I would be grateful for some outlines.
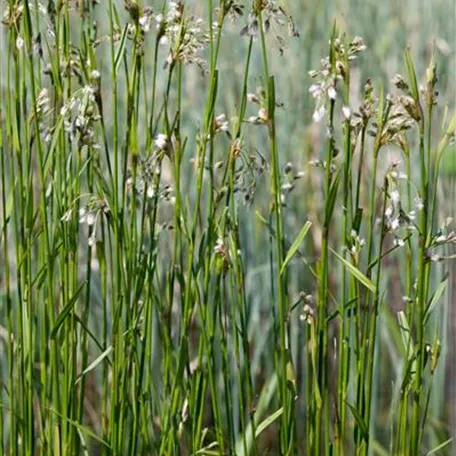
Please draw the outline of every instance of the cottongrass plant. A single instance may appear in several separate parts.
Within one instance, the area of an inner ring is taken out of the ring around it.
[[[314,122],[322,124],[326,145],[305,170],[284,159],[277,133],[284,115],[268,60],[272,40],[283,54],[287,40],[300,37],[292,18],[278,2],[207,1],[203,19],[185,2],[168,2],[150,7],[135,1],[38,2],[4,1],[3,25],[7,58],[2,74],[0,148],[1,184],[1,336],[2,340],[0,453],[14,455],[131,454],[311,454],[444,454],[452,438],[430,415],[433,379],[439,370],[442,347],[439,306],[447,284],[446,274],[436,287],[434,268],[454,258],[455,226],[449,218],[442,226],[437,195],[441,160],[454,142],[455,121],[445,109],[440,131],[436,133],[437,65],[433,54],[421,86],[408,50],[405,55],[406,76],[394,75],[391,95],[369,80],[361,87],[352,87],[350,75],[367,48],[362,38],[349,39],[334,26],[329,43],[329,54],[310,75],[315,80],[309,91],[315,100]],[[255,314],[246,283],[252,261],[247,252],[255,242],[244,235],[247,222],[269,237],[270,292],[265,314]],[[235,112],[228,114],[221,109],[220,43],[237,35],[244,62]],[[286,223],[292,191],[311,175],[314,193],[322,196],[296,236]],[[379,366],[392,362],[382,354],[385,327],[398,346],[400,372],[385,399]],[[200,106],[188,105],[187,81],[196,74],[196,67],[206,99]],[[289,276],[297,264],[311,289],[296,294]],[[391,304],[388,283],[397,279],[404,293],[402,302]],[[261,345],[252,335],[255,324],[264,325],[269,343]],[[391,260],[401,261],[401,277],[391,277]],[[258,136],[269,144],[262,153],[251,145]],[[379,432],[386,422],[375,415],[386,410],[390,415],[387,432]],[[197,134],[193,123],[196,111],[201,118]],[[388,149],[397,157],[385,165]],[[292,344],[298,327],[300,347]],[[356,91],[362,91],[361,104],[353,98]],[[252,74],[260,83],[252,87]]]

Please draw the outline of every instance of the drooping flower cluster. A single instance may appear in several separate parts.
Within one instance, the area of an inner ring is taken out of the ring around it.
[[[256,125],[263,125],[268,123],[269,119],[269,115],[267,107],[267,100],[266,93],[263,87],[257,87],[256,92],[254,93],[247,93],[247,102],[258,105],[258,110],[256,115],[250,116],[246,121],[250,123]],[[283,108],[284,104],[276,101],[276,107]]]
[[[351,143],[353,148],[355,148],[357,139],[362,129],[367,128],[369,122],[375,115],[377,111],[377,98],[374,93],[373,86],[371,80],[368,78],[365,83],[364,88],[364,94],[363,101],[358,111],[356,111],[350,116],[351,136]],[[342,107],[342,112],[345,119],[344,108],[348,107]]]
[[[161,45],[170,47],[164,65],[164,69],[177,62],[181,62],[185,64],[195,64],[205,71],[206,63],[200,54],[209,41],[209,36],[208,32],[203,25],[203,19],[192,15],[186,14],[186,5],[181,1],[169,1],[166,9],[159,12],[154,12],[152,8],[147,6],[140,11],[138,5],[130,1],[126,3],[126,8],[129,12],[134,22],[130,24],[131,31],[130,38],[135,36],[135,31],[138,26],[142,33],[139,45],[141,45],[144,35],[152,30],[154,22],[157,35],[157,39]]]
[[[399,181],[408,179],[407,175],[399,170],[400,165],[400,161],[396,160],[391,163],[387,176],[388,186],[388,203],[386,207],[384,215],[385,219],[385,230],[394,235],[394,246],[401,247],[405,244],[405,239],[409,237],[410,233],[416,230],[415,220],[416,218],[416,212],[422,209],[417,203],[416,210],[412,210],[407,213],[402,207],[399,184]],[[405,233],[400,231],[401,229],[405,230]]]
[[[269,116],[266,108],[267,104],[266,94],[264,89],[261,87],[256,88],[256,93],[247,93],[247,101],[250,103],[256,104],[259,106],[257,115],[250,116],[247,121],[252,124],[259,125],[267,123]]]
[[[163,150],[164,151],[168,148],[169,142],[167,135],[161,133],[157,135],[154,141],[154,143],[155,147],[159,150]]]
[[[362,249],[365,245],[365,239],[360,236],[356,230],[352,230],[348,239],[347,240],[347,250],[356,264],[359,262],[359,256]]]
[[[411,94],[408,84],[400,74],[396,74],[392,79],[392,83],[401,93],[396,96],[388,94],[386,98],[385,108],[385,120],[382,126],[382,130],[379,137],[379,147],[389,143],[393,144],[405,151],[406,145],[405,133],[420,121],[422,117],[421,107],[416,101]],[[377,126],[374,122],[368,132],[368,134],[377,138]]]
[[[402,96],[396,97],[388,96],[387,101],[391,106],[387,120],[384,125],[380,140],[380,144],[383,145],[389,143],[397,144],[402,150],[404,147],[404,138],[403,134],[413,126],[420,118],[419,111],[413,98],[409,96]]]
[[[153,207],[161,202],[166,202],[171,204],[175,203],[174,189],[168,184],[160,185],[161,164],[163,157],[162,150],[158,149],[147,158],[139,160],[134,178],[130,169],[129,176],[126,181],[126,192],[129,197],[136,196],[134,197],[146,198],[146,212],[150,212]],[[166,138],[166,142],[168,137],[161,135]]]
[[[93,246],[96,242],[96,231],[97,223],[100,217],[109,215],[110,209],[107,201],[95,196],[91,196],[85,206],[82,206],[79,210],[79,224],[86,225],[89,229],[90,235],[88,239],[88,245]],[[73,205],[62,215],[60,220],[63,222],[70,222],[72,219],[74,210]]]
[[[222,21],[225,17],[229,18],[231,22],[235,22],[238,18],[244,14],[244,5],[240,2],[233,0],[222,2],[220,6],[215,8],[215,14],[217,19],[213,26],[218,27],[221,25]]]
[[[216,134],[220,132],[228,132],[229,128],[229,124],[224,113],[222,113],[214,118],[213,123],[213,130],[214,134]]]
[[[240,192],[243,196],[243,203],[248,206],[252,203],[256,193],[257,185],[257,181],[259,178],[265,171],[267,167],[267,160],[262,156],[258,150],[255,149],[251,151],[243,151],[240,153],[241,161],[235,172],[235,192]]]
[[[303,302],[303,307],[302,312],[300,316],[300,320],[310,325],[313,323],[315,316],[315,312],[314,308],[315,304],[315,299],[313,295],[302,291],[299,296],[299,302]]]
[[[431,240],[429,247],[425,253],[427,260],[433,262],[439,262],[447,259],[451,259],[456,258],[456,253],[453,247],[453,252],[450,251],[449,254],[444,250],[453,244],[456,248],[456,231],[449,228],[452,224],[453,220],[451,217],[448,217],[443,225],[438,230]]]
[[[95,140],[94,127],[95,122],[100,121],[100,115],[97,113],[96,92],[99,89],[93,85],[86,85],[75,91],[66,104],[61,108],[60,113],[64,120],[64,126],[65,130],[69,135],[71,141],[77,139],[80,147],[87,145],[96,148],[100,147]]]
[[[252,9],[248,16],[248,21],[246,26],[240,32],[241,36],[245,35],[255,38],[258,36],[260,29],[260,22],[262,21],[264,33],[267,33],[276,26],[281,27],[287,26],[288,37],[295,38],[299,37],[299,33],[296,29],[292,16],[285,11],[284,7],[274,0],[264,0],[257,2],[253,2]],[[279,52],[282,55],[287,45],[285,38],[274,29],[274,37],[278,45]]]
[[[50,99],[49,90],[46,88],[42,88],[39,92],[36,98],[36,114],[38,117],[40,127],[40,131],[41,135],[46,142],[49,142],[51,137],[50,128],[46,125],[48,125],[47,119],[52,112],[50,105]]]
[[[334,61],[332,64],[329,57],[321,59],[321,69],[309,71],[309,75],[317,81],[308,89],[315,101],[315,108],[313,116],[313,120],[318,123],[323,119],[327,111],[327,105],[329,101],[335,101],[337,96],[337,84],[339,80],[344,80],[348,72],[348,62],[354,60],[360,52],[366,49],[363,39],[360,37],[356,37],[346,46],[340,38],[335,38],[331,44],[334,51]],[[343,105],[341,109],[342,116],[347,120],[351,118],[351,109],[347,106]]]
[[[283,175],[281,179],[282,184],[281,187],[281,199],[283,204],[286,205],[286,201],[288,196],[295,188],[296,181],[300,179],[305,175],[304,171],[297,169],[295,165],[291,162],[287,162],[283,168]]]
[[[154,16],[158,24],[158,38],[163,45],[169,44],[169,52],[164,66],[166,67],[180,61],[185,64],[197,64],[202,70],[206,70],[206,61],[199,55],[206,46],[209,41],[209,36],[207,31],[203,26],[203,19],[192,15],[186,15],[184,9],[184,3],[172,1],[168,4],[168,9],[165,15],[159,14]]]
[[[241,250],[237,249],[237,251],[231,235],[229,231],[226,235],[219,234],[213,249],[215,255],[216,261],[216,270],[220,273],[226,273],[233,263],[237,254],[237,257],[241,256]]]

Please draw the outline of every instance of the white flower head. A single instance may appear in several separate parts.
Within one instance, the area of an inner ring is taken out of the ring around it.
[[[390,205],[386,208],[385,213],[385,217],[390,218],[393,214],[394,209],[393,206]]]
[[[318,123],[322,120],[326,113],[326,108],[322,105],[314,111],[313,118],[314,122]]]
[[[399,224],[399,219],[398,217],[394,219],[391,223],[391,230],[393,230],[393,231],[399,228],[400,222]]]
[[[214,247],[214,252],[218,254],[222,254],[225,253],[225,249],[224,242],[222,237],[218,237],[218,238]]]
[[[19,34],[16,40],[16,47],[19,51],[20,50],[23,48],[24,42],[24,41],[20,35]]]
[[[158,134],[154,141],[155,146],[160,150],[165,150],[168,144],[168,139],[167,135],[161,133],[159,134]]]
[[[225,114],[221,114],[217,116],[216,116],[214,120],[214,123],[215,131],[227,131],[229,126],[228,122],[226,119],[226,118]]]
[[[314,98],[316,98],[320,96],[322,91],[321,89],[321,85],[317,83],[310,85],[309,91],[313,97]]]
[[[96,242],[96,237],[94,232],[88,239],[88,244],[91,248]]]
[[[444,235],[440,235],[436,237],[435,242],[438,243],[442,243],[446,241],[447,239],[448,238]]]
[[[162,35],[159,41],[159,45],[164,46],[168,45],[169,41],[168,37],[166,35]]]
[[[336,91],[334,87],[335,86],[330,86],[327,91],[329,99],[335,100],[337,95]]]
[[[79,223],[84,224],[82,223],[86,223],[87,219],[87,209],[84,207],[83,207],[79,209]]]
[[[96,220],[96,216],[94,212],[88,212],[86,218],[86,223],[90,226],[94,225]]]
[[[162,13],[159,13],[155,15],[154,18],[157,24],[157,27],[159,27],[163,21],[164,19],[164,17]]]
[[[287,182],[283,184],[282,183],[281,189],[284,191],[288,191],[288,192],[292,190],[293,190],[294,186],[292,183],[288,182]]]
[[[394,241],[394,246],[399,247],[403,247],[405,244],[404,240],[401,238],[395,238]]]
[[[151,22],[149,14],[145,14],[141,16],[138,21],[140,26],[142,30],[146,33],[150,30],[150,22]]]
[[[303,312],[300,316],[300,320],[310,325],[312,323],[314,316],[314,312],[310,305],[309,304],[305,304],[303,308]],[[313,297],[309,295],[308,295],[311,299]],[[307,296],[305,296],[305,301],[307,298]]]
[[[178,22],[181,17],[181,11],[178,2],[172,1],[169,2],[169,7],[167,15],[167,22]]]
[[[147,193],[146,193],[148,198],[153,198],[155,196],[155,192],[153,186],[151,185],[149,185],[147,189]]]
[[[399,191],[397,190],[393,190],[390,196],[392,201],[396,204],[399,202],[400,196]]]
[[[420,211],[423,210],[424,206],[424,204],[423,200],[420,196],[416,196],[415,199],[414,198],[416,208]]]
[[[391,175],[394,179],[406,180],[407,178],[407,174],[403,172],[393,171],[392,170]]]
[[[262,120],[260,121],[266,122],[268,119],[268,113],[266,109],[264,108],[260,108],[258,112],[258,118]]]
[[[364,51],[367,47],[364,42],[363,38],[359,36],[355,36],[351,44],[356,50],[358,52]]]
[[[345,105],[343,105],[342,108],[342,114],[345,120],[349,120],[351,116],[351,111],[349,106]]]

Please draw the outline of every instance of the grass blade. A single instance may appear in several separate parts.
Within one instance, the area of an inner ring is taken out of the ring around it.
[[[296,238],[293,242],[288,251],[281,268],[280,274],[283,274],[287,265],[293,257],[297,251],[308,232],[312,224],[309,220],[303,226],[300,231]]]
[[[376,288],[372,281],[357,268],[352,264],[348,261],[339,255],[332,249],[330,249],[331,251],[336,257],[343,265],[348,271],[351,274],[366,288],[374,293],[376,292]]]

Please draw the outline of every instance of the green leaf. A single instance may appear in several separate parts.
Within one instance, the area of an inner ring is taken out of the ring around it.
[[[256,404],[256,410],[254,416],[255,423],[258,423],[263,417],[276,396],[277,386],[277,375],[272,375],[263,387]],[[253,435],[252,424],[253,423],[249,422],[243,435],[241,435],[237,438],[236,445],[236,450],[235,454],[239,456],[245,456],[250,455],[253,444],[254,438],[259,435],[258,428],[257,426],[255,436]],[[244,444],[246,447],[247,451],[245,452]]]
[[[55,339],[58,331],[61,326],[73,308],[79,296],[83,289],[86,284],[85,280],[79,287],[75,293],[60,313],[55,323],[50,335],[51,339]]]
[[[282,275],[287,265],[293,257],[307,234],[311,226],[311,222],[307,221],[301,229],[299,233],[289,249],[286,256],[281,268],[280,275]]]
[[[426,323],[437,304],[445,289],[447,285],[448,273],[447,273],[434,292],[428,305],[426,308],[424,315],[424,324],[427,324]]]
[[[349,272],[362,284],[368,289],[374,293],[376,292],[376,288],[372,281],[357,268],[352,264],[348,261],[339,255],[332,249],[330,249],[333,254],[338,258]]]
[[[60,115],[55,126],[53,130],[51,143],[48,152],[45,157],[44,164],[44,173],[48,173],[49,168],[53,161],[48,159],[53,156],[54,156],[54,152],[58,145],[58,142],[60,138],[59,134],[64,124],[64,116]]]
[[[404,392],[409,391],[409,387],[414,384],[416,373],[416,362],[417,354],[416,352],[412,352],[407,361],[406,364],[400,390]]]
[[[256,438],[271,424],[278,418],[283,414],[283,407],[279,409],[260,423],[256,428],[255,432],[255,436]]]
[[[380,138],[383,126],[384,114],[384,90],[383,85],[381,85],[379,91],[378,99],[377,116],[377,138]]]
[[[413,342],[411,338],[411,334],[410,327],[407,320],[405,313],[403,311],[399,311],[398,314],[399,326],[405,351],[409,350],[409,353],[413,352],[414,347]]]
[[[359,232],[362,220],[363,209],[359,207],[356,210],[354,219],[352,228],[358,233]]]
[[[327,198],[326,204],[325,221],[324,225],[326,228],[329,224],[334,210],[335,203],[337,196],[338,188],[340,180],[340,174],[341,176],[340,170],[338,170],[331,184]]]
[[[101,351],[103,351],[104,347],[103,346],[98,340],[91,330],[89,328],[85,322],[75,313],[74,316],[75,321],[79,323],[89,336],[94,342],[100,350]],[[111,363],[108,358],[108,362],[111,366]]]
[[[433,449],[427,453],[426,452],[426,456],[430,456],[437,453],[440,450],[452,442],[454,438],[452,437],[443,442]]]
[[[437,160],[441,159],[441,164],[440,168],[442,173],[447,176],[456,176],[456,145],[450,146],[446,146],[444,143],[442,146],[439,144],[442,149],[438,151],[439,155],[436,154]]]
[[[119,47],[116,54],[115,59],[115,70],[116,74],[117,74],[125,49],[127,35],[128,29],[128,23],[124,28],[122,34]]]
[[[5,217],[4,224],[6,224],[12,212],[14,200],[13,197],[13,192],[12,190],[10,194],[8,197],[6,204]],[[16,184],[16,180],[12,186],[13,188]]]
[[[111,352],[113,348],[112,345],[111,345],[92,362],[79,376],[75,382],[76,385],[88,372],[89,372],[96,368]]]
[[[60,436],[59,427],[58,425],[54,425],[53,442],[53,448],[54,452],[52,453],[56,456],[61,456],[60,447],[61,447]]]
[[[87,427],[82,425],[79,423],[75,421],[70,419],[51,408],[49,408],[50,411],[58,416],[70,424],[74,426],[80,431],[97,441],[102,444],[110,450],[111,448],[108,442],[107,442],[93,432]]]
[[[405,61],[407,69],[410,85],[411,93],[416,102],[419,100],[419,93],[416,75],[412,59],[410,53],[409,49],[407,49],[405,53]]]
[[[294,366],[290,350],[287,349],[285,353],[286,359],[286,373],[287,385],[294,395],[296,395],[296,379]]]
[[[367,426],[363,418],[357,409],[351,405],[347,402],[347,405],[351,411],[355,419],[357,425],[365,441],[366,440],[367,441],[369,437],[369,431]]]
[[[314,394],[316,402],[317,409],[320,410],[322,406],[322,399],[319,386],[317,375],[318,370],[317,369],[317,338],[315,332],[315,326],[313,323],[310,325],[311,331],[311,338],[310,342],[311,346],[311,361],[314,374],[313,375],[313,380]]]
[[[218,452],[220,451],[212,450],[212,448],[217,448],[218,446],[218,442],[213,442],[206,446],[207,447],[202,448],[194,453],[192,454],[194,455],[213,456],[217,456],[221,453]]]
[[[376,440],[373,440],[372,443],[372,449],[375,455],[380,456],[389,456],[389,455],[388,451]]]
[[[352,311],[356,313],[356,307],[352,305],[360,298],[356,296],[343,304],[343,314],[344,312],[354,310]],[[340,308],[337,308],[329,314],[326,318],[326,321],[329,322],[338,316],[341,312]]]

